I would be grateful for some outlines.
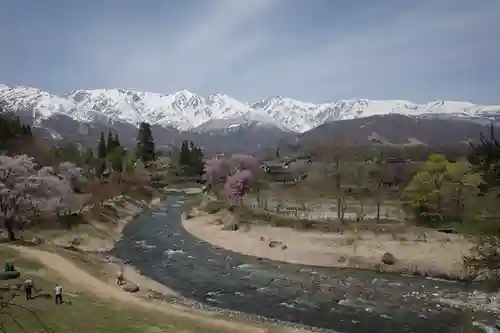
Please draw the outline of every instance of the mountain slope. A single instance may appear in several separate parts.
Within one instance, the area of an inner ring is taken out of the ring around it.
[[[356,119],[343,120],[324,124],[304,133],[298,135],[294,138],[281,141],[280,146],[293,146],[306,150],[325,145],[342,144],[364,146],[397,146],[401,147],[419,145],[425,145],[430,147],[447,146],[454,146],[478,141],[481,133],[489,130],[488,125],[457,119],[447,119],[424,116],[418,117],[410,117],[398,114],[389,114]]]
[[[0,99],[6,100],[11,107],[17,110],[30,109],[35,117],[46,118],[55,113],[63,113],[82,122],[103,122],[112,123],[117,121],[136,125],[142,121],[166,127],[172,127],[182,131],[197,129],[201,131],[223,129],[246,123],[275,127],[296,132],[305,132],[322,124],[333,121],[370,117],[375,115],[398,114],[414,116],[428,115],[433,116],[449,116],[457,118],[480,119],[500,118],[500,105],[477,105],[469,102],[437,101],[421,104],[417,104],[403,100],[380,101],[363,99],[341,100],[335,102],[318,104],[300,102],[292,99],[275,96],[256,102],[247,104],[223,94],[214,94],[205,98],[184,90],[169,95],[120,89],[74,90],[63,98],[34,88],[24,87],[11,88],[0,84]]]
[[[248,106],[224,95],[212,95],[205,99],[185,91],[168,96],[157,94],[134,92],[116,89],[93,91],[75,91],[65,98],[36,89],[25,87],[10,88],[2,85],[0,89],[0,100],[5,106],[6,111],[13,111],[19,116],[23,123],[30,124],[38,135],[45,140],[60,142],[72,141],[91,146],[95,145],[101,132],[111,130],[119,135],[123,144],[130,149],[135,149],[137,124],[142,121],[151,122],[156,144],[159,149],[170,149],[186,139],[192,140],[209,151],[252,151],[264,145],[274,143],[290,134],[286,131],[280,129],[267,115],[251,111]],[[215,115],[221,118],[211,118]]]
[[[485,118],[500,117],[500,105],[477,105],[467,102],[441,101],[429,102],[425,104],[417,104],[403,100],[392,100],[382,101],[362,99],[342,100],[332,103],[315,104],[302,102],[287,98],[276,96],[251,104],[256,110],[263,110],[290,130],[298,132],[305,132],[325,123],[333,121],[352,119],[370,117],[375,115],[398,114],[412,116],[420,116],[424,115],[439,116],[443,115],[473,119],[479,117]]]
[[[412,138],[415,131],[415,142],[451,142],[455,140],[463,141],[469,138],[468,125],[475,129],[474,122],[488,123],[500,119],[500,106],[478,105],[466,102],[440,101],[418,104],[403,100],[375,101],[363,99],[344,100],[320,104],[306,103],[287,98],[276,96],[252,103],[245,103],[223,94],[213,94],[205,97],[183,90],[169,95],[120,89],[75,90],[62,97],[35,88],[25,87],[10,87],[0,84],[0,102],[7,104],[7,110],[15,112],[25,122],[31,124],[49,140],[68,140],[94,144],[100,132],[112,130],[118,133],[127,146],[134,147],[136,128],[139,122],[146,121],[153,125],[156,140],[159,147],[168,148],[187,138],[212,150],[241,150],[250,151],[266,145],[272,146],[281,140],[295,140],[297,132],[304,133],[303,138],[341,133],[350,127],[349,140],[363,143],[369,135],[378,138],[386,144],[401,144]],[[404,127],[392,123],[393,119],[405,119],[399,122],[408,124],[428,118],[436,124],[461,128],[459,135],[445,134],[443,130],[424,121],[430,132],[423,131],[413,127]],[[385,116],[376,121],[371,133],[366,133],[375,116]],[[458,119],[465,120],[461,124],[444,122]],[[391,118],[387,115],[414,116],[418,117]],[[421,133],[428,133],[429,137],[420,139]],[[347,125],[346,120],[353,120],[355,125]]]
[[[185,90],[169,95],[145,92],[141,92],[119,89],[104,89],[102,90],[76,90],[66,96],[76,104],[78,110],[93,110],[103,114],[112,119],[134,124],[144,121],[161,126],[170,126],[182,131],[190,130],[214,119],[247,118],[267,124],[274,124],[274,120],[264,114],[256,118],[257,112],[245,104],[222,94],[215,94],[204,98]]]

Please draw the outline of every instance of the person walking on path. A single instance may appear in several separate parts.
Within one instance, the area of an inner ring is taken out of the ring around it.
[[[32,295],[32,291],[34,287],[34,285],[33,281],[31,277],[29,277],[24,283],[24,288],[26,295],[26,300],[30,300],[33,299]]]
[[[57,304],[61,304],[63,303],[62,296],[62,288],[58,283],[55,288],[55,302],[57,306]]]

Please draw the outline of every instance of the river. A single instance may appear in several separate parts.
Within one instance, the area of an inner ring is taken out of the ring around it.
[[[184,230],[181,223],[181,212],[182,196],[169,196],[164,208],[142,214],[126,226],[123,238],[113,251],[113,255],[128,261],[143,274],[160,282],[186,297],[208,305],[304,325],[322,328],[334,332],[358,333],[373,332],[403,332],[426,333],[483,332],[477,328],[472,330],[461,330],[472,323],[470,311],[447,306],[438,302],[440,297],[461,299],[473,289],[471,285],[420,278],[347,269],[311,267],[284,263],[247,256],[218,248],[196,238]],[[494,318],[477,313],[473,315],[490,321]]]

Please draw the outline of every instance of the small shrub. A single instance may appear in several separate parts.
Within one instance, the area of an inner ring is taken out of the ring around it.
[[[214,214],[220,212],[222,209],[226,208],[226,205],[224,201],[217,200],[215,201],[210,201],[205,205],[206,206],[202,209],[206,212],[210,214]]]
[[[400,242],[407,242],[408,240],[409,239],[405,236],[399,236],[398,238]]]
[[[345,244],[351,246],[349,245],[353,245],[356,241],[356,239],[354,238],[348,238],[345,240]]]

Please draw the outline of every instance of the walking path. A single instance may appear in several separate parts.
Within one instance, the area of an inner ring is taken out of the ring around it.
[[[93,276],[84,270],[78,267],[71,261],[57,254],[33,248],[21,246],[9,246],[19,251],[21,255],[35,259],[55,271],[62,277],[66,279],[72,284],[76,284],[98,297],[109,299],[150,310],[154,310],[163,312],[168,315],[186,319],[190,319],[195,321],[201,325],[205,325],[213,328],[236,332],[255,333],[263,333],[268,330],[240,323],[232,322],[215,318],[211,318],[206,315],[198,314],[190,312],[180,306],[165,304],[159,304],[153,301],[147,301],[125,292],[115,286],[110,285]]]

